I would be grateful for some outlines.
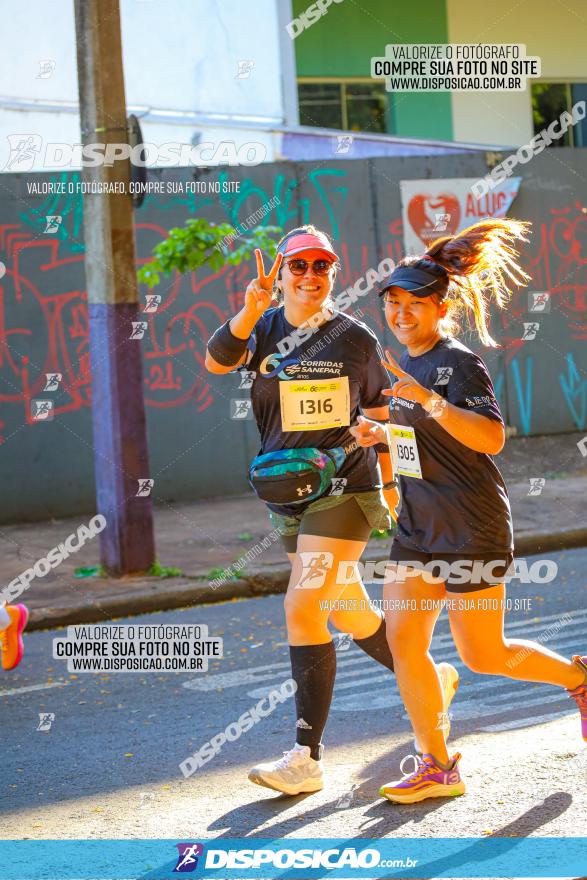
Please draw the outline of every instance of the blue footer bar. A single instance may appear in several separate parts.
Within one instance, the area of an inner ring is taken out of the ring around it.
[[[1,880],[167,880],[213,878],[218,880],[271,879],[311,880],[324,877],[381,880],[385,878],[555,878],[579,878],[587,875],[587,838],[492,838],[483,838],[283,839],[144,840],[0,841]]]

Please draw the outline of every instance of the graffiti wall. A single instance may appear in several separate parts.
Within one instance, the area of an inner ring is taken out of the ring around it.
[[[81,196],[70,194],[33,194],[30,183],[69,182],[73,174],[2,175],[0,182],[0,316],[0,518],[3,522],[65,515],[93,509],[93,462],[91,439],[91,396]],[[515,293],[509,309],[494,316],[493,330],[502,347],[485,352],[508,423],[524,435],[582,430],[587,427],[587,158],[584,150],[555,149],[522,167],[523,181],[510,213],[534,224],[524,264],[532,279],[529,289]],[[154,498],[158,504],[246,491],[246,466],[258,449],[258,434],[251,419],[234,419],[234,401],[248,396],[239,376],[209,376],[203,365],[206,341],[214,328],[240,308],[253,265],[244,265],[165,278],[154,290],[140,289],[143,303],[148,292],[162,296],[156,312],[143,314],[148,326],[143,338],[144,377]],[[343,262],[337,288],[346,287],[385,257],[401,258],[403,245],[400,180],[447,178],[447,193],[451,178],[480,177],[486,172],[483,154],[472,155],[275,164],[238,170],[198,172],[200,180],[220,182],[218,195],[171,193],[146,199],[136,213],[137,266],[145,262],[169,229],[196,215],[237,226],[265,203],[275,204],[262,223],[287,228],[310,221],[333,235]],[[360,301],[362,317],[394,352],[400,353],[384,323],[379,302],[374,295]],[[184,169],[154,172],[151,177],[173,182],[192,180],[191,171]],[[546,307],[539,314],[530,310],[528,293],[550,293]],[[34,417],[44,399],[54,402],[46,418]],[[483,205],[471,201],[471,223],[483,216]],[[239,192],[222,192],[223,181],[239,181]]]

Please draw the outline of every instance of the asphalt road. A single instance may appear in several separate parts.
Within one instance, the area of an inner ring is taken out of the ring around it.
[[[17,671],[1,676],[2,740],[0,825],[4,839],[93,838],[202,838],[244,836],[276,837],[481,836],[587,836],[587,748],[580,738],[577,708],[565,693],[554,688],[474,675],[458,661],[443,613],[433,648],[436,658],[454,662],[463,679],[453,707],[453,746],[463,753],[462,769],[469,787],[465,797],[407,806],[390,805],[376,794],[380,783],[399,776],[399,761],[413,750],[409,727],[392,677],[350,644],[339,649],[335,697],[326,737],[327,787],[316,795],[287,798],[248,783],[245,770],[253,763],[278,756],[293,744],[291,698],[238,739],[225,744],[219,754],[186,780],[178,764],[290,676],[283,621],[282,596],[273,596],[143,616],[118,623],[192,623],[208,625],[210,635],[224,638],[224,657],[210,663],[209,672],[69,674],[64,661],[52,659],[52,639],[64,631],[34,632],[26,636],[26,656]],[[532,639],[559,628],[547,645],[566,655],[587,647],[587,548],[550,555],[559,564],[559,575],[552,585],[510,587],[510,596],[520,607],[507,615],[507,632]],[[571,614],[571,621],[556,627],[563,614]]]

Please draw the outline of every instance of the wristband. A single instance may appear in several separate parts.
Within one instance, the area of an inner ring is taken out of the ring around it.
[[[216,362],[223,366],[235,366],[245,352],[247,348],[248,339],[241,339],[234,336],[227,321],[213,333],[208,342],[207,349]]]
[[[372,448],[379,454],[391,454],[391,451],[387,443],[376,443]]]
[[[382,485],[382,489],[386,490],[389,489],[395,488],[396,490],[399,486],[399,481],[396,479],[394,479]]]

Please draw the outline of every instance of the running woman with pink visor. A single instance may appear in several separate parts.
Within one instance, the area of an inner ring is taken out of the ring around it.
[[[387,447],[365,450],[348,434],[360,411],[375,419],[385,418],[388,407],[383,391],[390,383],[381,361],[383,353],[373,332],[365,324],[335,308],[331,296],[339,261],[329,237],[310,225],[292,230],[281,239],[274,265],[266,272],[260,251],[256,251],[257,275],[246,288],[244,307],[213,334],[208,343],[206,366],[210,372],[223,374],[245,366],[254,378],[251,389],[252,406],[262,445],[249,470],[252,489],[267,506],[273,528],[279,532],[292,569],[285,599],[285,612],[296,707],[295,744],[280,759],[256,764],[249,772],[250,782],[291,795],[321,790],[323,786],[322,737],[329,713],[336,671],[336,653],[329,624],[352,636],[356,646],[392,673],[393,658],[388,645],[383,617],[370,603],[357,566],[351,581],[337,582],[340,561],[356,566],[373,529],[388,529],[398,498]],[[447,663],[438,665],[446,709],[458,684],[458,672]]]

